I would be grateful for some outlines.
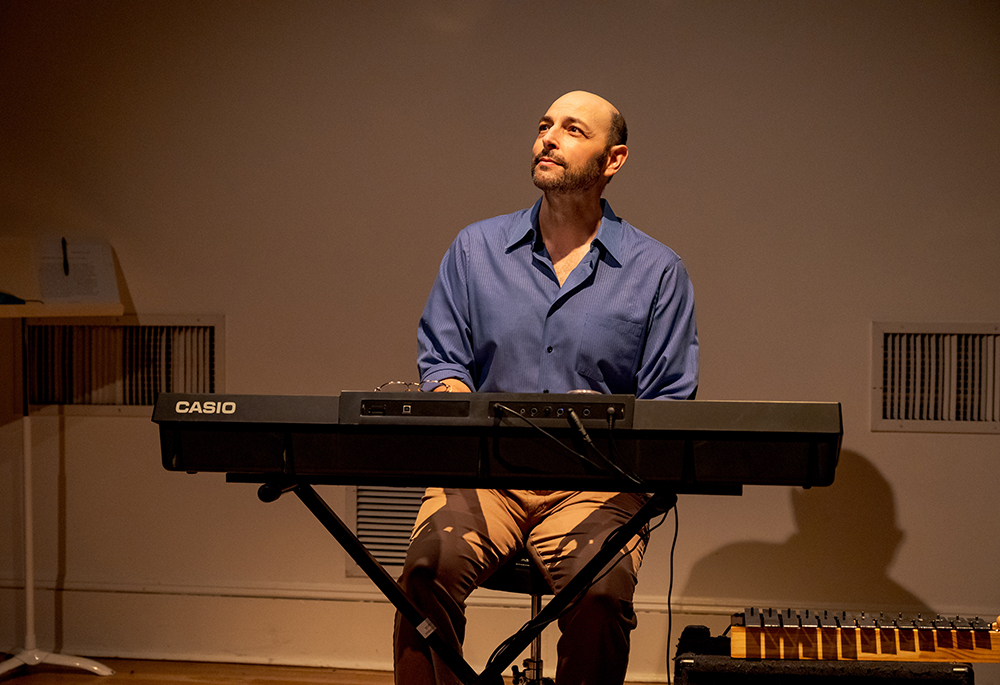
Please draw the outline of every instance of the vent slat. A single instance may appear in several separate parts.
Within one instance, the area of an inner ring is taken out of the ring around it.
[[[873,351],[873,359],[881,362],[873,370],[873,389],[873,430],[923,430],[965,432],[995,432],[1000,430],[1000,326],[984,325],[963,327],[954,325],[950,331],[939,325],[926,325],[923,331],[918,324],[874,324],[873,344],[881,348]]]

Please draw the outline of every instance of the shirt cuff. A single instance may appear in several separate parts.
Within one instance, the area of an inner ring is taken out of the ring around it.
[[[472,380],[466,369],[463,366],[443,364],[435,367],[423,375],[421,381],[439,381],[450,378],[453,378],[461,381],[471,388],[475,388]]]

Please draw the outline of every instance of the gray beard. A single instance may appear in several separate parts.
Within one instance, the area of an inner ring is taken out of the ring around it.
[[[536,187],[546,192],[561,193],[572,193],[590,189],[599,182],[602,177],[603,167],[609,156],[608,150],[593,158],[582,167],[573,168],[563,167],[564,171],[560,178],[540,178],[535,173],[537,162],[533,157],[531,169],[532,179]]]

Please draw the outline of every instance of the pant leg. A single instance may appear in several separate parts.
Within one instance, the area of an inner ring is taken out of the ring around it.
[[[637,624],[632,602],[638,571],[646,542],[637,536],[630,543],[636,547],[606,575],[592,586],[580,601],[558,620],[561,634],[557,647],[558,659],[556,685],[615,685],[623,682],[626,674],[630,645],[630,634]],[[571,494],[556,504],[530,532],[529,541],[546,564],[554,587],[559,591],[594,556],[610,533],[630,518],[643,505],[644,497],[638,494],[583,492]]]
[[[523,544],[523,534],[519,528],[517,507],[497,491],[430,488],[426,492],[417,518],[400,581],[405,592],[426,617],[435,625],[440,635],[460,652],[465,633],[465,602],[472,590]],[[396,685],[453,685],[461,682],[429,647],[413,626],[397,612],[394,633],[394,665]]]

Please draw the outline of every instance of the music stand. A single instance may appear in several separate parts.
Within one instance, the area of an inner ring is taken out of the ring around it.
[[[43,663],[85,670],[98,675],[112,675],[115,671],[95,661],[81,657],[44,651],[37,648],[35,633],[33,515],[32,452],[31,422],[28,386],[29,355],[27,329],[27,319],[32,318],[55,317],[98,317],[121,316],[125,308],[120,304],[29,304],[0,305],[0,319],[20,319],[21,333],[21,376],[23,444],[22,448],[23,468],[23,512],[25,587],[25,635],[23,649],[0,664],[0,675],[24,666],[35,666]]]

